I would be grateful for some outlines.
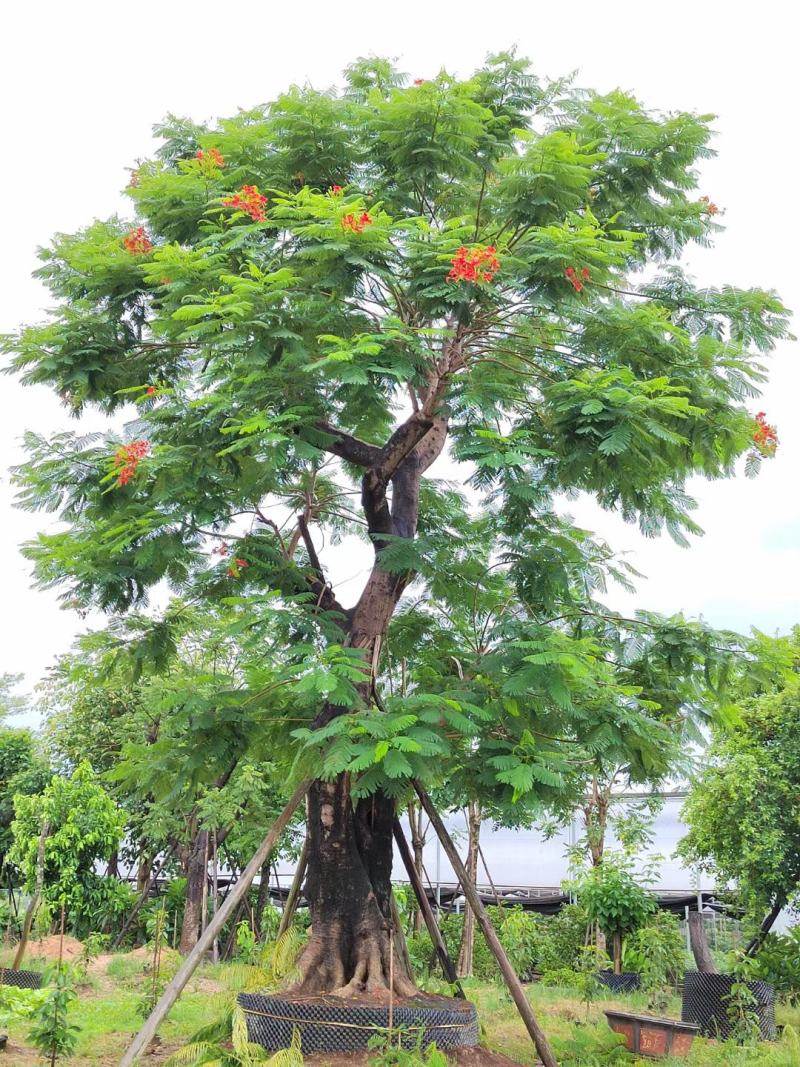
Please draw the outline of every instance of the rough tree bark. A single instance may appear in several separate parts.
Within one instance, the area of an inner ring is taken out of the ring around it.
[[[309,792],[308,836],[309,860],[305,893],[310,902],[312,935],[298,965],[303,976],[299,989],[304,993],[333,993],[344,997],[363,992],[380,997],[389,993],[391,931],[392,927],[391,890],[393,801],[379,793],[352,805],[349,775],[343,775],[331,782],[314,781]],[[414,992],[413,981],[397,949],[391,967],[394,995],[407,996]]]
[[[481,813],[479,803],[470,800],[467,811],[468,835],[468,845],[467,858],[465,866],[470,879],[474,884],[477,879]],[[468,903],[465,908],[463,930],[457,966],[457,973],[459,977],[471,977],[473,969],[473,962],[475,927],[475,917],[472,909]]]
[[[424,871],[424,849],[425,839],[422,828],[422,811],[415,802],[409,802],[407,810],[413,854],[413,862],[419,883],[422,883]],[[421,907],[417,907],[414,912],[413,919],[413,929],[415,934],[421,932],[425,921]]]
[[[184,859],[184,872],[187,882],[183,918],[178,951],[185,955],[195,946],[201,931],[203,903],[207,882],[208,830],[200,829],[196,833],[189,850]]]
[[[691,949],[694,956],[697,968],[700,973],[718,974],[708,943],[703,915],[700,911],[691,911],[688,917],[688,924]]]
[[[344,997],[366,992],[378,998],[389,995],[390,976],[395,996],[411,995],[415,988],[399,953],[389,951],[394,940],[391,907],[392,830],[395,802],[379,793],[353,804],[349,774],[341,774],[335,781],[314,781],[308,795],[308,869],[304,892],[310,907],[312,934],[298,964],[301,976],[297,989],[304,994],[331,993]],[[328,438],[327,450],[363,468],[361,503],[375,554],[375,563],[356,606],[346,611],[330,589],[303,515],[297,523],[310,565],[309,585],[321,607],[338,615],[346,644],[362,650],[370,678],[359,689],[364,707],[381,705],[375,686],[382,645],[392,616],[413,574],[391,574],[381,566],[380,554],[391,536],[413,539],[417,531],[421,479],[443,450],[447,434],[447,416],[440,408],[450,374],[462,364],[459,343],[451,340],[430,373],[426,390],[414,400],[414,411],[381,448],[356,439],[322,423],[319,428]],[[319,728],[350,709],[328,704],[318,714],[314,724]]]

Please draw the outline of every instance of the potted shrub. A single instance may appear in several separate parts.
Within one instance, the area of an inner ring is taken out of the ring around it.
[[[623,937],[639,928],[656,909],[656,904],[651,894],[637,882],[632,873],[627,860],[607,854],[601,863],[584,874],[577,882],[574,887],[591,923],[596,923],[605,935],[611,950],[613,972],[601,972],[601,982],[618,991],[629,991],[639,986],[639,975],[634,972],[623,974],[622,963]]]

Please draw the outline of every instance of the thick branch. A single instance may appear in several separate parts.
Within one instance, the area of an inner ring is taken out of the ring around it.
[[[775,922],[783,909],[785,905],[785,899],[778,895],[771,909],[764,918],[757,933],[748,944],[745,950],[745,956],[752,957],[756,955]]]
[[[381,451],[381,458],[379,466],[380,473],[384,480],[389,481],[400,465],[427,433],[433,425],[433,419],[416,412],[394,432],[387,443]]]
[[[345,460],[358,466],[367,467],[375,467],[380,465],[383,450],[378,446],[367,443],[332,426],[326,422],[322,421],[315,424],[315,428],[325,439],[319,444],[322,449]]]

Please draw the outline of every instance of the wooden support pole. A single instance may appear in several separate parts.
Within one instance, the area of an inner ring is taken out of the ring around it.
[[[290,926],[297,908],[308,863],[308,839],[306,838],[303,845],[295,873],[284,907],[277,932],[277,939],[283,936]]]
[[[446,827],[421,784],[415,780],[412,784],[441,842],[443,848],[462,886],[466,899],[471,907],[489,948],[496,959],[502,975],[539,1055],[544,1067],[558,1067],[558,1063],[542,1030],[536,1020],[521,983],[512,966],[492,926],[474,883],[469,877]]]
[[[412,856],[399,819],[395,817],[393,824],[393,830],[396,843],[416,896],[422,914],[446,980],[454,986],[458,998],[465,999],[465,995],[458,979],[454,965],[448,951]]]
[[[239,902],[246,894],[255,876],[274,848],[310,787],[310,781],[305,781],[296,790],[271,828],[219,910],[208,925],[165,990],[152,1012],[123,1055],[119,1067],[132,1067],[146,1050],[156,1033],[158,1028],[178,998],[208,949],[234,911]]]

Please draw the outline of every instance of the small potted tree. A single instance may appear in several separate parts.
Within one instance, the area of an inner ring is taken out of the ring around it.
[[[636,972],[622,973],[622,949],[624,936],[640,927],[656,908],[654,897],[634,878],[627,859],[606,855],[602,863],[589,870],[574,886],[590,922],[596,923],[606,936],[613,963],[613,972],[601,971],[600,980],[616,991],[631,991],[639,986],[639,976]]]

